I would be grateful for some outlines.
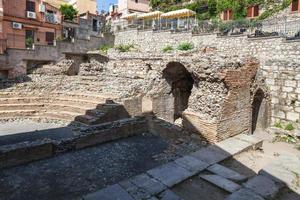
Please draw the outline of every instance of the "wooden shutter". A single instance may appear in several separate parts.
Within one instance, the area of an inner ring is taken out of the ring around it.
[[[254,16],[252,17],[256,17],[259,16],[259,7],[260,6],[256,5],[254,7]]]
[[[223,19],[224,21],[228,20],[228,17],[227,10],[225,11],[223,11]]]
[[[293,0],[292,2],[292,6],[291,7],[292,11],[298,11],[298,8],[299,0]]]
[[[252,13],[252,8],[254,7],[250,6],[247,8],[247,17],[251,18],[252,16],[253,18]]]
[[[233,11],[231,10],[227,11],[229,12],[229,18],[228,16],[229,20],[232,20],[233,16]]]

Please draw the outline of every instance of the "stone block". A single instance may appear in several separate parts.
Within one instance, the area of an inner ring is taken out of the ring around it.
[[[285,86],[290,87],[296,87],[297,86],[297,82],[295,81],[289,80],[285,80]]]
[[[262,198],[262,197],[247,189],[243,188],[239,190],[228,196],[225,200],[264,200],[264,198]]]
[[[293,112],[287,112],[286,115],[286,119],[288,120],[295,121],[299,120],[299,113]]]
[[[291,92],[295,89],[292,87],[282,87],[282,91],[285,92]]]
[[[223,189],[231,193],[232,193],[240,189],[241,187],[241,186],[229,180],[218,175],[200,175],[200,177],[209,182],[217,186],[218,187]]]
[[[142,174],[137,176],[136,176],[130,179],[130,182],[134,184],[136,186],[144,191],[145,191],[151,196],[159,193],[166,189],[166,186],[162,184],[162,183],[157,180],[153,178],[149,177],[150,176],[146,174]]]
[[[190,171],[189,171],[181,167],[174,162],[171,162],[164,165],[158,167],[151,170],[147,171],[148,174],[158,180],[164,184],[169,187],[171,187],[178,183],[183,181],[193,175],[192,174]]]
[[[227,179],[229,179],[233,181],[242,181],[246,180],[247,177],[244,176],[234,171],[219,164],[215,164],[207,168],[207,170],[213,173],[223,177]]]
[[[203,170],[209,166],[208,164],[195,158],[191,156],[185,156],[183,157],[176,160],[175,159],[175,163],[191,172],[194,174],[195,174]]]
[[[279,191],[282,187],[284,185],[275,182],[275,181],[267,177],[262,175],[259,175],[254,177],[245,183],[244,186],[245,187],[259,195],[265,198],[274,198]]]
[[[87,195],[82,198],[85,200],[98,200],[102,199],[109,200],[134,200],[120,185],[116,184],[115,185],[109,186],[103,189]]]
[[[189,155],[196,158],[197,159],[206,163],[210,165],[217,163],[230,157],[231,155],[231,154],[225,151],[218,147],[214,146],[210,146],[210,147],[205,148],[190,154]]]
[[[179,196],[172,191],[171,190],[167,190],[165,191],[159,195],[159,199],[162,200],[182,200]]]
[[[252,148],[252,144],[243,140],[240,140],[234,137],[233,137],[220,142],[215,145],[224,151],[228,153],[232,156],[237,154],[250,148],[251,146]]]

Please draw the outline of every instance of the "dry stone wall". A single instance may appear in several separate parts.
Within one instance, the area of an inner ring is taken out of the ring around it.
[[[156,32],[149,31],[139,32],[134,30],[132,31],[126,31],[117,33],[115,39],[116,45],[121,44],[134,44],[140,52],[158,52],[162,53],[162,49],[169,44],[175,48],[182,42],[192,42],[197,49],[215,49],[220,54],[242,55],[247,56],[252,56],[258,59],[260,63],[260,67],[257,72],[259,76],[255,78],[261,80],[259,87],[263,88],[265,93],[269,94],[269,97],[271,101],[271,123],[273,124],[277,121],[299,121],[300,117],[300,98],[298,88],[300,86],[299,73],[300,41],[289,42],[279,37],[259,39],[250,39],[244,36],[219,37],[214,34],[201,35],[193,36],[190,32],[184,33]],[[197,105],[196,101],[192,104]],[[201,91],[205,93],[210,91]],[[201,98],[198,99],[202,102]],[[219,62],[223,62],[221,59]]]

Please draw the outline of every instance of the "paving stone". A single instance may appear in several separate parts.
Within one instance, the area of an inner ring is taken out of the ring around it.
[[[136,200],[138,200],[147,199],[151,197],[151,195],[146,191],[138,187],[134,184],[128,179],[128,180],[123,181],[119,182],[119,185],[127,192]]]
[[[247,189],[243,188],[239,190],[228,196],[225,200],[264,200],[264,198],[262,198],[262,197]]]
[[[164,185],[160,182],[153,178],[149,177],[150,176],[146,174],[142,174],[137,176],[136,176],[130,179],[131,183],[132,183],[144,191],[145,191],[151,196],[159,193],[166,189],[166,186]]]
[[[267,177],[262,175],[259,175],[254,177],[245,183],[244,186],[245,187],[265,198],[273,198],[279,191],[282,187],[284,185],[281,185],[277,183],[271,179]]]
[[[159,195],[159,199],[162,200],[181,200],[181,198],[172,191],[171,190],[167,190],[165,191]]]
[[[116,184],[115,185],[109,186],[103,189],[93,193],[87,195],[82,199],[87,200],[97,200],[101,199],[110,200],[134,200],[120,185]]]
[[[205,148],[190,154],[190,156],[194,157],[199,160],[204,162],[210,165],[217,163],[225,159],[230,157],[232,155],[227,152],[223,150],[218,147],[214,146],[210,146],[206,148]]]
[[[149,197],[151,198],[147,199],[148,200],[159,200],[155,197]]]
[[[200,175],[200,177],[213,184],[231,193],[232,193],[240,189],[241,187],[241,186],[233,182],[218,175]]]
[[[151,176],[160,181],[164,184],[169,187],[171,187],[176,184],[192,176],[192,173],[176,164],[175,162],[171,162],[153,169],[148,171],[147,173]]]
[[[230,169],[219,164],[215,164],[207,168],[207,170],[213,173],[223,177],[229,179],[233,181],[243,181],[247,179],[248,178]]]
[[[240,134],[234,137],[235,138],[248,142],[256,146],[253,147],[255,148],[261,148],[263,143],[263,140],[256,137],[252,135]]]
[[[232,156],[242,152],[248,149],[253,146],[251,143],[235,138],[230,138],[215,144],[215,145],[224,151],[227,152],[232,155]]]
[[[191,156],[185,156],[183,157],[176,160],[175,159],[175,163],[184,168],[188,170],[194,174],[195,174],[203,170],[209,166],[208,164],[195,158]]]
[[[272,162],[270,163],[261,170],[260,169],[259,174],[263,175],[269,178],[278,183],[283,183],[287,185],[291,188],[298,188],[297,184],[300,173],[300,158],[296,155],[288,153],[284,153],[277,158]]]

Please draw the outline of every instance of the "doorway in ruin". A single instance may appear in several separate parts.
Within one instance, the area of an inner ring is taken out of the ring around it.
[[[188,71],[181,63],[177,62],[171,62],[167,64],[167,66],[163,71],[163,77],[171,87],[171,92],[173,99],[173,103],[174,111],[173,109],[174,117],[174,121],[182,116],[182,112],[186,109],[188,108],[189,96],[190,98],[192,88],[193,88],[194,81],[191,74]]]
[[[267,128],[268,124],[268,105],[265,97],[265,93],[260,89],[258,89],[254,95],[252,105],[252,133],[254,133],[256,131],[263,130]]]

